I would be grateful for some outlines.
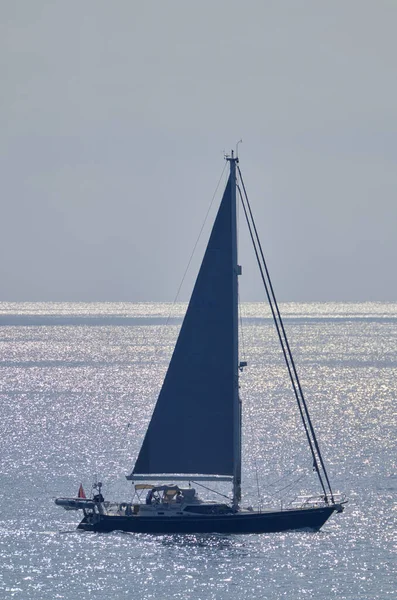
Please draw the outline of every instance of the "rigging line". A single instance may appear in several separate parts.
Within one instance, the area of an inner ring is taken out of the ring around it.
[[[209,213],[211,209],[216,195],[220,184],[222,180],[227,164],[226,161],[219,179],[215,190],[208,208],[203,222],[195,243],[188,262],[184,273],[173,302],[166,322],[165,327],[167,326],[171,317],[172,310],[176,302],[184,282],[196,249],[205,225],[207,221]]]
[[[228,496],[204,485],[199,483],[199,482],[191,480],[191,482],[205,489],[221,496],[225,498],[230,501],[231,501],[231,498]]]
[[[246,190],[240,169],[238,168],[241,181],[250,216],[254,230],[256,239],[262,259],[270,289],[282,331],[288,353],[300,394],[302,402],[308,422],[313,438],[314,443],[322,466],[326,476],[325,466],[322,462],[322,458],[320,450],[312,423],[310,417],[297,371],[286,333],[276,297],[264,255],[251,208]],[[329,485],[328,477],[326,477],[328,485]],[[330,487],[331,494],[332,496],[332,491]]]
[[[330,493],[332,502],[334,502],[333,493],[317,439],[314,429],[300,382],[295,364],[289,344],[281,315],[279,309],[274,290],[262,248],[262,247],[249,201],[245,186],[239,166],[237,165],[239,174],[250,215],[254,229],[257,242],[260,252],[274,302],[282,330],[288,352],[299,390],[302,400],[303,405],[313,439],[324,474]]]
[[[242,302],[240,300],[240,293],[238,289],[238,302],[240,325],[241,338],[242,354],[242,358],[246,359],[245,346],[243,331],[242,306]],[[259,480],[258,465],[257,460],[255,455],[254,457],[255,474],[258,500],[259,505],[260,503],[260,489]],[[252,440],[254,438],[253,420],[251,417],[249,421],[250,425]],[[250,410],[250,416],[252,417],[252,410]]]
[[[269,491],[268,490],[267,495],[273,498],[276,498],[278,494],[283,491],[292,487],[297,483],[303,479],[308,476],[308,473],[303,473],[295,480],[289,483],[283,487],[278,490],[272,491],[274,492]]]
[[[242,310],[242,304],[240,301],[240,295],[238,291],[239,301],[238,300],[239,311],[240,323],[242,354],[244,359],[246,359],[245,350],[245,346],[243,333]],[[258,499],[259,504],[261,499],[260,496],[260,490],[259,479],[258,464],[256,456],[254,456],[255,475]],[[254,439],[253,418],[249,419],[250,426],[252,439]],[[252,417],[252,410],[250,410],[250,417]]]
[[[312,456],[313,464],[315,468],[325,495],[327,496],[324,484],[321,477],[314,450],[301,405],[301,400],[298,393],[289,362],[276,315],[274,311],[273,303],[270,295],[267,283],[260,260],[256,243],[253,234],[251,225],[240,188],[241,187],[237,186],[244,211],[246,220],[257,261],[263,283],[270,307],[280,343],[294,393],[298,406],[306,435]]]
[[[304,473],[298,477],[299,478],[295,480],[283,487],[278,490],[272,491],[267,490],[266,493],[270,498],[279,498],[278,494],[283,491],[294,486],[294,485],[300,481],[304,478],[307,477],[308,473]]]
[[[306,477],[307,477],[307,473],[303,473],[299,478],[295,480],[291,483],[280,489],[274,492],[274,494],[278,494],[283,491],[293,486]]]
[[[215,198],[222,180],[226,168],[228,163],[226,161],[221,173],[211,200],[206,213],[201,227],[189,259],[181,281],[171,306],[165,323],[162,328],[154,351],[154,355],[151,361],[153,362],[157,357],[162,347],[162,343],[165,337],[165,333],[169,324],[175,305],[184,282],[199,241],[206,223]]]
[[[294,468],[296,469],[292,469],[284,475],[270,483],[267,483],[267,487],[269,487],[273,486],[278,483],[284,479],[285,479],[296,472],[299,468],[299,467]]]
[[[241,192],[240,188],[238,187],[240,198],[243,206],[250,235],[257,261],[266,294],[272,314],[279,340],[282,350],[292,386],[300,411],[303,423],[311,450],[314,462],[316,462],[314,451],[302,410],[301,403],[291,369],[280,330],[277,318],[275,314],[272,299],[271,299],[267,283],[262,269],[256,244],[252,233],[252,229]]]
[[[258,265],[272,314],[277,333],[292,386],[299,410],[301,418],[312,455],[313,465],[315,469],[325,496],[328,497],[322,479],[312,441],[310,436],[303,410],[302,409],[302,400],[298,393],[295,380],[292,373],[290,363],[288,359],[284,341],[281,335],[279,323],[275,314],[272,299],[270,295],[267,283],[259,257],[257,246],[253,236],[252,229],[241,193],[240,187],[239,192],[245,213],[250,234],[257,260]]]
[[[241,336],[242,358],[246,359],[245,343],[243,329],[242,304],[240,298],[240,293],[238,290],[238,300],[239,314],[240,328]]]
[[[244,333],[243,324],[243,312],[242,303],[240,297],[240,287],[238,286],[237,290],[238,300],[238,304],[240,327],[240,332],[242,352],[242,358],[246,361],[246,354]],[[256,456],[254,456],[255,475],[257,492],[258,503],[259,507],[261,503],[260,490],[259,477],[258,466],[258,462]],[[250,418],[250,426],[252,439],[254,439],[253,420],[254,419]],[[240,218],[239,203],[237,203],[238,219],[238,225],[240,222]],[[250,410],[250,415],[252,418],[252,410]],[[240,375],[239,378],[240,381]]]
[[[285,475],[284,476],[274,480],[272,483],[268,483],[265,488],[271,487],[277,483],[279,483],[291,475],[292,475],[298,471],[299,467],[295,468],[297,469],[292,469]],[[266,491],[267,495],[273,498],[275,498],[278,493],[277,489],[272,491],[268,490]],[[302,477],[307,477],[308,473],[304,471],[302,474]],[[292,484],[297,481],[300,481],[300,475],[299,478],[294,480]],[[285,488],[280,488],[279,492],[280,491],[281,491]],[[288,483],[287,486],[289,485]]]

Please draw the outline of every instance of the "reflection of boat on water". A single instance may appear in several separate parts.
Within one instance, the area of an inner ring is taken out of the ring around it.
[[[69,510],[82,509],[85,514],[78,528],[88,531],[122,531],[152,533],[262,533],[306,528],[318,530],[334,512],[343,512],[343,499],[333,493],[302,390],[262,250],[238,163],[233,154],[228,159],[230,166],[230,174],[169,367],[133,471],[127,478],[134,482],[136,502],[115,503],[103,500],[100,483],[96,484],[97,492],[93,499],[79,498],[58,498],[55,503]],[[238,344],[238,277],[242,273],[237,261],[236,191],[240,196],[257,260],[296,400],[321,492],[311,497],[300,498],[286,508],[254,510],[241,508],[241,402],[239,396],[239,373],[247,364],[239,361]],[[226,503],[201,501],[192,485],[201,485],[198,481],[230,481],[233,486],[233,497]],[[173,484],[156,485],[147,481],[167,481]],[[189,487],[178,486],[174,481],[189,482]]]

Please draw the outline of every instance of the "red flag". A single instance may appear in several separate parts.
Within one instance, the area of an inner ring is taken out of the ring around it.
[[[82,485],[81,483],[78,491],[78,498],[86,498],[86,496]]]

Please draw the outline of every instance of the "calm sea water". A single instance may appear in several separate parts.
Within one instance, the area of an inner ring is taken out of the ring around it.
[[[90,598],[101,599],[137,598],[226,599],[350,599],[381,600],[396,597],[396,487],[397,304],[285,304],[282,308],[295,357],[334,488],[345,492],[349,500],[345,513],[333,517],[318,534],[308,532],[238,536],[152,536],[117,533],[93,534],[77,532],[78,514],[55,507],[53,500],[57,495],[74,495],[82,481],[88,493],[96,476],[103,480],[105,497],[121,501],[131,498],[131,487],[124,477],[132,468],[176,338],[184,305],[175,305],[170,322],[165,326],[171,306],[163,304],[76,304],[58,303],[32,304],[0,303],[0,380],[1,432],[0,597],[41,600]],[[311,469],[310,458],[269,315],[261,304],[243,304],[242,357],[250,363],[241,378],[241,394],[244,406],[243,504],[256,506],[260,503],[286,504],[296,494],[318,489]]]

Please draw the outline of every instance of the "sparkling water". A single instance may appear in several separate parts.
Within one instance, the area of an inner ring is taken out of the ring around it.
[[[109,303],[0,303],[1,501],[1,560],[0,597],[41,600],[90,598],[112,600],[121,598],[240,599],[331,599],[372,600],[393,598],[396,590],[396,485],[397,303],[336,304],[284,304],[281,308],[300,376],[334,490],[345,492],[349,501],[343,514],[333,516],[319,533],[297,532],[259,535],[155,536],[122,533],[94,534],[75,531],[81,513],[64,511],[53,504],[56,496],[75,496],[81,481],[89,494],[93,480],[102,480],[105,499],[121,501],[131,500],[131,485],[124,477],[131,472],[171,354],[186,305]],[[268,309],[259,303],[242,305],[241,359],[249,362],[240,379],[243,408],[243,506],[285,506],[299,494],[321,491],[312,470],[310,455]],[[231,495],[227,484],[219,484],[215,491]],[[197,488],[202,498],[210,497],[207,489]]]

